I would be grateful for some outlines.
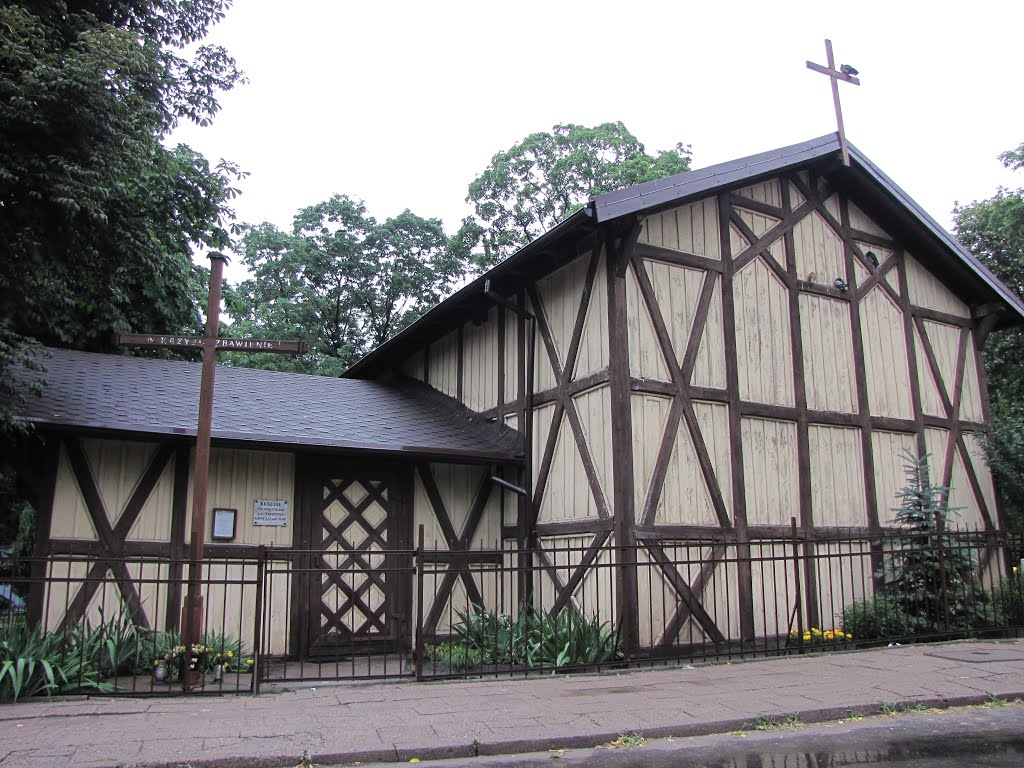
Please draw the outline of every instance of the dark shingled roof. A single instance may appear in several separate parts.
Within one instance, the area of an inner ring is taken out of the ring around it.
[[[510,460],[522,454],[521,436],[516,431],[488,421],[453,400],[420,383],[404,379],[386,383],[219,366],[216,372],[213,429],[213,440],[280,446],[409,454],[477,460]],[[137,358],[48,348],[42,362],[46,367],[46,385],[40,398],[29,394],[17,411],[36,424],[106,433],[195,436],[201,366],[197,363]],[[26,385],[32,374],[19,370],[18,376]]]

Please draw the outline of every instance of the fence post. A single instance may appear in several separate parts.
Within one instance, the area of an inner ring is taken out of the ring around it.
[[[948,632],[950,628],[950,617],[946,568],[945,558],[944,527],[944,521],[939,509],[934,512],[935,518],[937,535],[936,542],[939,564],[941,593],[941,603],[943,615],[944,629]]]
[[[797,624],[798,637],[799,643],[803,642],[804,629],[802,611],[802,589],[800,571],[800,548],[797,524],[795,517],[791,517],[791,527],[792,545],[794,560],[793,568],[795,589],[795,608]]]
[[[264,584],[266,576],[267,549],[265,545],[260,545],[258,554],[255,603],[256,607],[256,613],[254,619],[254,634],[253,645],[252,692],[254,697],[259,694],[260,686],[262,659],[262,640],[265,590]]]
[[[423,612],[424,590],[424,540],[425,536],[424,525],[420,524],[418,528],[418,538],[415,559],[415,566],[417,585],[416,623],[415,632],[415,644],[413,658],[415,673],[415,678],[418,682],[423,680]]]

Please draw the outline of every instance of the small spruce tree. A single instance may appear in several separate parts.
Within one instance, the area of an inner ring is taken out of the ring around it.
[[[971,551],[947,530],[948,516],[960,511],[948,506],[950,487],[931,484],[927,457],[906,452],[904,456],[907,484],[896,494],[901,504],[894,509],[895,523],[907,533],[895,541],[895,547],[884,559],[879,575],[883,581],[883,593],[901,606],[913,622],[912,632],[922,634],[962,631],[984,623],[986,596],[977,583],[975,559]]]

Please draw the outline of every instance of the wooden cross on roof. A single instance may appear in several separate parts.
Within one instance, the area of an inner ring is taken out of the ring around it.
[[[150,348],[203,348],[193,487],[193,501],[190,542],[188,590],[182,610],[182,641],[187,645],[201,642],[202,634],[203,600],[201,588],[203,551],[205,539],[207,497],[213,409],[216,351],[229,351],[302,354],[306,351],[305,344],[298,342],[244,338],[232,339],[218,337],[223,270],[227,257],[220,253],[212,252],[209,291],[205,332],[204,336],[191,336],[148,334],[117,334],[114,339],[117,345]]]
[[[827,67],[808,61],[806,63],[807,68],[826,75],[830,78],[835,110],[843,165],[850,166],[848,147],[845,134],[838,87],[838,81],[842,81],[859,86],[858,71],[850,65],[843,64],[836,70],[831,41],[826,38],[825,43],[827,58]]]

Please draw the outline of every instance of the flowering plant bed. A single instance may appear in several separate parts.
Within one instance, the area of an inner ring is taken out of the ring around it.
[[[791,630],[789,636],[790,645],[805,646],[845,644],[854,641],[854,636],[839,629],[822,630],[817,628],[810,628],[801,634],[798,629]]]

